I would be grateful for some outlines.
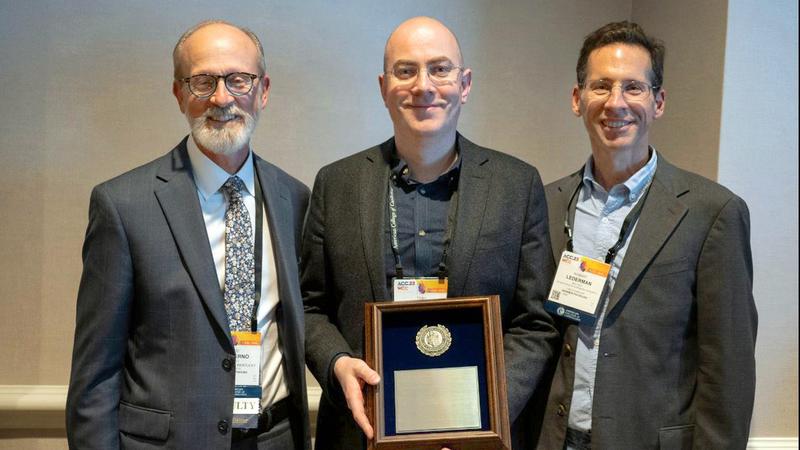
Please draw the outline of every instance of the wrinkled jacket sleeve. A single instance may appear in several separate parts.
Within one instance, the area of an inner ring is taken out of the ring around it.
[[[693,447],[699,449],[711,448],[744,449],[747,445],[755,391],[755,361],[754,356],[757,326],[757,313],[752,293],[753,273],[750,240],[749,212],[743,200],[734,196],[721,209],[706,239],[698,263],[697,274],[697,327],[699,351],[695,404],[696,424]]]
[[[89,221],[83,248],[83,269],[78,295],[75,334],[71,373],[66,409],[67,436],[70,448],[91,449],[119,449],[118,413],[123,364],[126,356],[126,346],[133,294],[132,262],[122,221],[110,197],[101,185],[94,189],[91,196],[89,212]]]
[[[504,351],[508,388],[509,415],[512,422],[516,419],[538,386],[549,384],[550,380],[545,378],[550,372],[559,338],[552,319],[544,309],[543,302],[547,295],[554,273],[554,267],[548,230],[548,218],[544,190],[538,173],[534,173],[529,188],[530,193],[525,219],[521,248],[516,291],[514,297],[512,319],[504,335]]]
[[[325,216],[326,170],[322,169],[318,174],[313,187],[311,201],[306,219],[303,236],[301,264],[301,286],[305,310],[306,362],[311,372],[319,382],[328,398],[335,404],[346,407],[341,389],[332,372],[332,364],[338,355],[352,354],[352,350],[338,329],[335,320],[337,308],[336,299],[331,293],[332,283],[327,268],[325,249]]]

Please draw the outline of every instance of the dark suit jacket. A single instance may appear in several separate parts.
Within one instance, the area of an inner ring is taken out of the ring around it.
[[[758,318],[752,294],[752,261],[749,240],[749,214],[744,201],[718,184],[670,165],[659,153],[658,167],[609,301],[608,312],[602,328],[592,411],[592,449],[745,449],[754,398],[755,373],[754,350]],[[565,339],[552,384],[539,449],[562,449],[573,388],[577,326],[561,321]],[[558,260],[565,246],[563,223],[569,199],[583,176],[580,171],[546,186],[554,257]]]
[[[83,270],[78,297],[76,330],[67,407],[67,430],[70,447],[106,449],[124,448],[227,449],[231,444],[231,431],[225,427],[231,422],[235,370],[230,370],[235,354],[215,269],[184,140],[167,155],[95,187],[91,196],[88,227],[83,250]],[[291,391],[293,436],[299,450],[310,446],[303,361],[303,320],[298,279],[297,262],[301,227],[308,200],[308,189],[303,184],[256,156],[256,170],[264,196],[277,268],[280,302],[278,322],[287,380]]]
[[[457,227],[448,258],[450,297],[473,295],[500,294],[503,321],[510,415],[513,420],[524,406],[551,360],[557,336],[550,317],[544,312],[542,302],[552,278],[553,267],[547,230],[547,219],[542,184],[536,169],[512,157],[480,147],[459,136],[458,141],[462,161],[458,193]],[[316,447],[352,450],[362,448],[364,440],[343,400],[341,388],[332,373],[331,363],[337,354],[344,353],[363,358],[364,320],[364,302],[388,299],[384,253],[389,239],[385,231],[389,169],[387,158],[395,144],[391,140],[322,168],[316,178],[303,239],[301,279],[306,315],[306,363],[323,388],[318,420]]]

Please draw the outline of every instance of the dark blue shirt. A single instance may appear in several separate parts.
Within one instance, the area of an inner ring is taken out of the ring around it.
[[[419,183],[412,179],[407,164],[398,158],[396,152],[390,163],[391,171],[390,178],[397,208],[398,246],[404,277],[428,277],[437,275],[443,252],[451,199],[457,202],[457,196],[453,195],[457,191],[461,162],[460,156],[446,172],[430,183]],[[391,246],[391,229],[387,218],[384,236],[386,279],[388,290],[392,293],[392,279],[396,276],[394,255]],[[387,217],[389,217],[387,204]]]

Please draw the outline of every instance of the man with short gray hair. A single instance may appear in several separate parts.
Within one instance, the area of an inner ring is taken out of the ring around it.
[[[310,447],[304,365],[304,333],[297,264],[301,228],[309,196],[308,187],[254,154],[249,143],[261,110],[266,106],[270,86],[260,42],[253,32],[223,21],[206,21],[186,31],[175,47],[173,94],[192,131],[167,155],[95,187],[90,200],[89,221],[83,251],[83,270],[77,302],[77,319],[67,409],[67,434],[71,448],[287,449],[302,450]]]

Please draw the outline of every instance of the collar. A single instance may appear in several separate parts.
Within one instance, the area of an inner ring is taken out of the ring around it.
[[[189,157],[193,171],[195,183],[204,201],[219,191],[222,186],[232,175],[228,173],[217,165],[204,154],[200,150],[195,142],[191,134],[187,141],[187,148]],[[235,175],[239,177],[243,182],[248,192],[253,196],[255,191],[254,178],[254,174],[253,153],[250,151],[246,160],[240,169]]]
[[[393,141],[392,143],[389,164],[392,175],[407,185],[411,185],[422,184],[410,177],[410,171],[408,165],[398,154]],[[445,178],[453,179],[457,179],[457,176],[460,172],[462,158],[457,138],[455,145],[456,158],[451,164],[437,179],[427,184],[437,183]]]
[[[623,189],[631,202],[636,200],[644,191],[651,181],[656,170],[658,157],[654,148],[650,145],[650,158],[646,164],[624,182],[613,186],[609,192],[619,189]],[[595,179],[593,173],[593,157],[589,156],[588,160],[584,166],[582,180],[583,185],[593,190],[605,190]]]

